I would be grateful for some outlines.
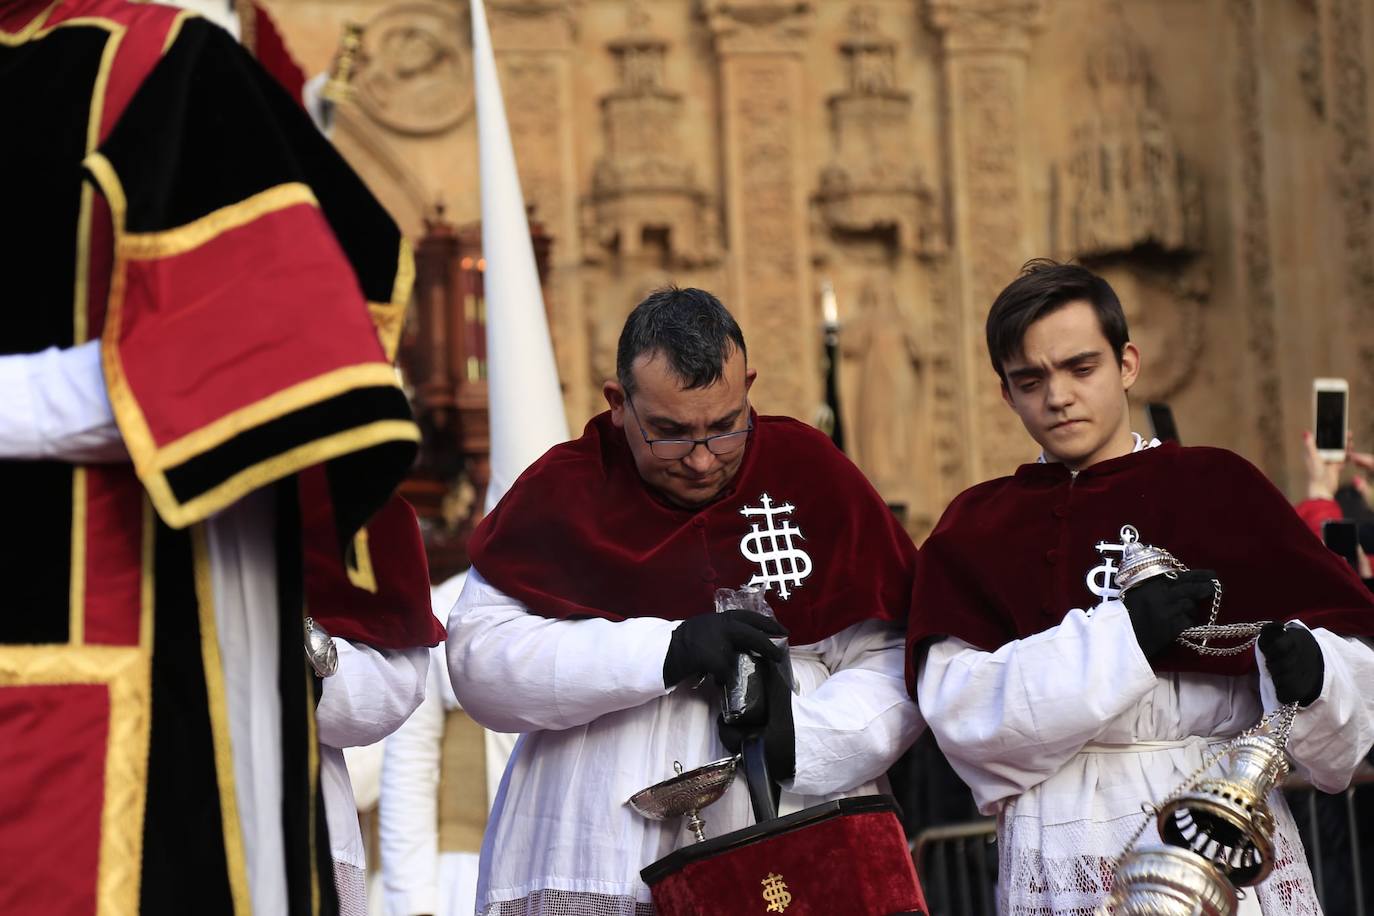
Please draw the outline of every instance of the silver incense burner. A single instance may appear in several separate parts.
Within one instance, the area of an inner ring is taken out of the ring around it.
[[[1238,909],[1236,893],[1223,874],[1204,859],[1189,850],[1167,845],[1138,848],[1120,862],[1116,872],[1112,891],[1098,912],[1108,912],[1116,916],[1235,916]]]
[[[1098,911],[1116,916],[1235,916],[1239,889],[1260,883],[1273,871],[1275,820],[1267,796],[1290,770],[1285,750],[1297,707],[1293,703],[1277,709],[1212,755],[1161,806],[1145,805],[1147,813],[1153,815],[1163,844],[1132,849],[1149,822],[1143,823],[1115,864],[1113,889]],[[1214,594],[1208,623],[1185,630],[1177,641],[1202,655],[1234,655],[1252,648],[1265,622],[1217,625],[1222,583],[1213,579]],[[1166,549],[1142,543],[1134,526],[1121,528],[1122,559],[1114,580],[1121,593],[1159,575],[1176,576],[1188,568]],[[1203,778],[1223,757],[1228,758],[1219,775]],[[1211,639],[1242,641],[1222,648],[1208,644]]]
[[[659,821],[688,815],[687,825],[698,843],[705,840],[705,822],[700,816],[700,811],[719,799],[733,782],[740,758],[736,756],[714,761],[685,772],[680,762],[674,761],[673,767],[676,775],[637,792],[625,803],[639,814],[649,819]]]

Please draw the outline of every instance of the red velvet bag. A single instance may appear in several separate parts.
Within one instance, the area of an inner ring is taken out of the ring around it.
[[[641,876],[650,887],[657,912],[662,916],[765,916],[771,912],[791,916],[926,916],[927,908],[893,801],[885,796],[862,796],[829,802],[680,849],[642,869]]]

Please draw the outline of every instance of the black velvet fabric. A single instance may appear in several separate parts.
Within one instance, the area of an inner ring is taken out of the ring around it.
[[[390,441],[366,450],[347,454],[326,463],[326,471],[333,510],[336,531],[348,562],[352,563],[351,551],[353,534],[374,517],[390,494],[385,494],[383,499],[373,503],[360,498],[362,494],[376,492],[377,467],[411,467],[417,451],[415,443],[403,441]]]
[[[0,173],[6,177],[0,227],[0,271],[6,282],[4,331],[0,333],[0,354],[35,352],[51,346],[66,347],[73,343],[75,252],[91,93],[109,32],[99,28],[69,27],[16,47],[0,46],[0,102],[0,124],[4,127],[0,146]]]
[[[0,532],[0,576],[6,584],[7,613],[0,613],[0,644],[64,643],[69,639],[70,601],[72,497],[73,466],[59,462],[0,461],[0,479],[3,483],[8,522]]]
[[[369,422],[388,419],[408,420],[412,416],[403,393],[398,388],[370,387],[346,392],[331,399],[296,410],[277,419],[248,429],[218,446],[168,470],[166,476],[173,493],[181,501],[188,501],[244,469],[295,447],[355,427],[361,418]],[[363,451],[358,459],[375,471],[375,462],[382,456],[369,449]],[[377,488],[365,487],[346,495],[345,503],[356,501],[358,495]],[[382,504],[388,494],[381,494],[375,505],[368,506],[364,520]],[[408,443],[400,446],[413,455],[415,446]],[[402,458],[402,467],[409,463],[410,457]]]
[[[0,274],[6,278],[5,319],[0,336],[0,354],[28,353],[73,345],[77,232],[90,96],[109,33],[99,28],[70,27],[16,47],[0,45],[0,86],[20,90],[0,92],[0,173],[7,178],[0,223]],[[0,461],[0,478],[11,523],[0,536],[0,571],[13,612],[0,615],[0,644],[60,643],[68,640],[71,545],[72,466],[58,462]]]
[[[201,916],[232,915],[233,907],[225,855],[222,818],[203,661],[190,533],[172,530],[158,521],[155,546],[155,590],[152,674],[152,712],[144,828],[140,913],[144,916],[159,916],[194,912]]]
[[[124,227],[131,233],[171,230],[285,182],[308,184],[351,265],[363,296],[370,301],[390,301],[395,286],[401,237],[396,225],[300,108],[243,49],[220,29],[193,18],[139,89],[100,150],[121,178],[127,202]],[[242,470],[295,447],[375,420],[410,420],[409,405],[399,388],[377,387],[349,392],[245,431],[227,442],[166,471],[171,492],[183,504],[210,490]],[[415,458],[414,443],[390,442],[328,462],[340,542],[345,545],[383,503]],[[237,318],[228,307],[222,320],[230,324]]]
[[[352,264],[364,294],[369,301],[390,301],[395,279],[401,233],[369,191],[295,101],[226,32],[200,19],[188,20],[176,42],[152,72],[101,149],[123,179],[128,200],[127,229],[132,232],[163,231],[186,223],[284,182],[308,183],[320,201],[321,209]]]

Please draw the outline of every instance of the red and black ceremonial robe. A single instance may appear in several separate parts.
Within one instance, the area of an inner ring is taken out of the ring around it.
[[[1314,538],[1284,496],[1249,462],[1228,450],[1166,444],[1089,466],[1074,475],[1060,463],[1022,465],[1015,474],[975,486],[954,499],[921,549],[908,629],[908,687],[912,687],[924,644],[950,635],[987,652],[1056,625],[1070,608],[1093,608],[1101,599],[1089,586],[1105,565],[1097,544],[1118,544],[1123,525],[1134,526],[1142,542],[1165,548],[1191,568],[1215,570],[1225,590],[1217,623],[1296,619],[1347,636],[1374,636],[1374,599],[1348,565]],[[1203,656],[1179,646],[1152,660],[1156,671],[1189,671],[1236,675],[1254,671],[1254,655]]]
[[[244,913],[249,901],[203,520],[255,490],[275,493],[281,614],[283,821],[291,915],[335,910],[327,840],[315,777],[311,684],[302,665],[300,615],[305,593],[355,596],[337,584],[345,576],[364,597],[335,602],[334,632],[385,646],[428,644],[438,638],[430,610],[385,620],[371,613],[384,598],[413,602],[416,587],[389,588],[387,572],[415,576],[415,544],[396,507],[376,519],[390,535],[353,536],[386,502],[412,459],[418,435],[388,359],[412,280],[409,255],[395,226],[298,107],[226,33],[179,9],[120,0],[13,0],[0,6],[0,168],[8,179],[1,258],[9,308],[0,353],[28,353],[100,339],[108,391],[133,464],[75,465],[59,461],[0,462],[10,521],[0,536],[7,605],[0,617],[0,855],[9,876],[0,883],[0,913]]]
[[[490,582],[540,615],[553,618],[598,617],[613,620],[647,616],[677,620],[712,611],[715,588],[758,584],[767,589],[770,606],[790,632],[793,646],[820,641],[868,618],[900,622],[906,618],[916,554],[912,541],[862,473],[820,431],[787,417],[757,416],[737,475],[714,503],[690,510],[659,499],[639,475],[622,428],[614,426],[607,411],[590,420],[579,439],[556,445],[526,470],[473,534],[469,547],[474,567]]]

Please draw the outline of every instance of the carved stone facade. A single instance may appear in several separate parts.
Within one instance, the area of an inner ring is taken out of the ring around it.
[[[1140,377],[1134,392],[1141,401],[1167,401],[1191,382],[1203,353],[1201,314],[1209,293],[1209,278],[1203,258],[1204,232],[1202,187],[1191,162],[1182,154],[1165,110],[1161,108],[1149,53],[1127,21],[1119,0],[1100,5],[1095,24],[1104,39],[1089,46],[1082,55],[1082,75],[1091,99],[1070,134],[1070,151],[1050,167],[1051,249],[1059,259],[1077,259],[1105,275],[1123,303],[1134,341],[1151,356],[1149,370]]]
[[[962,368],[961,389],[969,473],[974,481],[1006,473],[1033,455],[1015,417],[1002,403],[1000,384],[981,353],[982,330],[989,305],[1034,251],[1029,218],[1025,167],[1028,151],[1023,130],[1027,58],[1033,33],[1043,12],[1041,3],[1006,0],[935,0],[928,4],[929,24],[940,36],[949,120],[944,137],[953,171],[949,178],[954,228],[956,296],[948,302],[960,317]]]
[[[756,341],[750,360],[760,370],[759,400],[777,412],[805,418],[816,410],[821,389],[819,319],[808,254],[803,158],[805,154],[805,47],[814,11],[811,3],[776,0],[733,2],[710,0],[703,11],[714,42],[715,64],[721,89],[721,143],[725,167],[725,209],[731,257],[728,271],[735,310],[748,339]]]
[[[712,288],[739,317],[748,337],[758,408],[814,420],[824,396],[821,285],[833,285],[840,315],[839,399],[853,457],[920,536],[959,489],[1034,457],[1037,451],[1005,404],[985,352],[983,321],[994,297],[1030,257],[1076,258],[1105,274],[1120,293],[1145,367],[1132,401],[1169,400],[1187,443],[1224,445],[1249,457],[1295,494],[1301,490],[1300,430],[1310,423],[1312,376],[1349,377],[1357,442],[1374,450],[1374,150],[1371,146],[1371,0],[486,0],[526,199],[552,240],[547,290],[552,329],[572,428],[598,411],[623,317],[647,289],[668,282]],[[480,216],[466,3],[435,0],[267,0],[307,72],[327,67],[346,21],[364,26],[355,97],[338,111],[335,141],[414,239],[438,203],[459,227]]]
[[[936,195],[923,177],[924,164],[910,157],[913,111],[911,93],[896,86],[896,41],[879,32],[877,7],[865,4],[852,7],[849,18],[850,32],[840,43],[846,79],[845,89],[828,97],[834,153],[830,163],[822,170],[815,200],[825,227],[836,233],[890,232],[898,252],[917,256],[937,256],[945,251],[944,229]]]
[[[654,259],[674,269],[718,262],[720,255],[716,201],[697,183],[694,164],[683,150],[681,138],[683,97],[664,85],[664,65],[670,42],[651,30],[649,17],[642,3],[634,3],[627,12],[627,33],[606,45],[616,61],[618,84],[601,98],[605,151],[593,170],[591,192],[584,202],[584,262],[588,264]]]

